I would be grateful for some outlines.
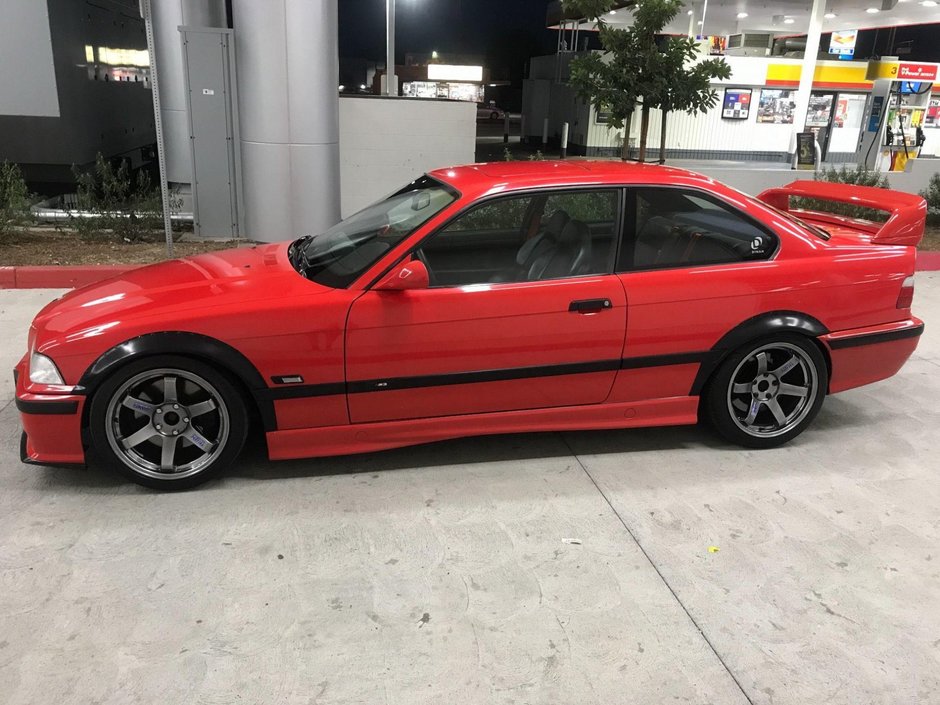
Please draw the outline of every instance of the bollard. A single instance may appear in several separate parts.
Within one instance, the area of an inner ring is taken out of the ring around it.
[[[560,158],[562,159],[566,159],[568,141],[569,133],[569,122],[564,122],[562,129],[561,141]]]
[[[549,127],[549,118],[547,117],[543,120],[542,143],[542,147],[543,149],[547,148],[548,133]]]
[[[508,110],[504,115],[504,131],[503,140],[504,144],[509,144],[510,120],[510,116]]]
[[[526,143],[526,120],[525,113],[522,113],[520,120],[520,143],[522,144]]]

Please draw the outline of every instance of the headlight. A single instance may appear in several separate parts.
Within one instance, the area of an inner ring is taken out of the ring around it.
[[[37,352],[33,352],[30,358],[29,369],[29,377],[31,382],[40,384],[55,385],[63,385],[64,381],[53,361],[48,357]]]

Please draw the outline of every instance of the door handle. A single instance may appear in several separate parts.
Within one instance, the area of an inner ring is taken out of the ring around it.
[[[610,299],[602,298],[604,299],[595,299],[577,300],[570,302],[568,312],[587,313],[597,312],[612,308],[612,304]]]

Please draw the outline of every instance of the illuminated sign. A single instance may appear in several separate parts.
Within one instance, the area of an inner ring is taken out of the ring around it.
[[[897,79],[925,81],[931,81],[936,80],[938,71],[938,64],[932,64],[905,62],[901,62],[898,69]]]
[[[838,31],[833,31],[830,39],[830,43],[828,51],[831,54],[837,55],[841,58],[850,58],[854,56],[858,31],[856,30],[842,30]]]
[[[428,64],[428,79],[434,81],[468,81],[481,82],[483,79],[483,66],[462,65]]]
[[[866,76],[868,80],[884,79],[899,80],[930,81],[935,81],[938,74],[938,64],[917,62],[879,61],[870,61]]]

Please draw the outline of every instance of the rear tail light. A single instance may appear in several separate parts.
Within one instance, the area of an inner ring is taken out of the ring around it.
[[[897,301],[896,307],[899,309],[911,309],[914,292],[914,276],[909,276],[904,279]]]

